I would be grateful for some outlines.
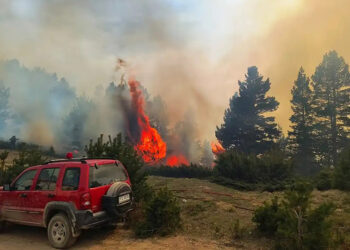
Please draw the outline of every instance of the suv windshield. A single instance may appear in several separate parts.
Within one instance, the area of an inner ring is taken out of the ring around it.
[[[118,165],[114,163],[115,164],[110,164],[100,165],[90,166],[89,175],[89,187],[92,188],[110,184],[119,181],[124,181],[128,178],[127,177],[122,166],[118,166]]]

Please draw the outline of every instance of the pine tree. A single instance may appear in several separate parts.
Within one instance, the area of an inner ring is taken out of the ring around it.
[[[315,127],[316,147],[319,160],[322,165],[334,166],[337,161],[337,155],[349,141],[350,125],[350,97],[350,76],[348,67],[343,58],[339,56],[335,51],[331,51],[324,55],[322,63],[317,68],[312,78],[313,82],[314,94],[313,102],[316,119]]]
[[[230,100],[229,108],[225,112],[224,119],[224,123],[216,129],[216,136],[219,141],[221,141],[225,148],[235,148],[243,152],[259,154],[269,150],[274,144],[276,139],[278,139],[280,132],[273,116],[267,116],[265,113],[275,111],[278,107],[279,103],[272,97],[266,96],[266,95],[270,88],[270,83],[269,79],[263,80],[263,76],[259,74],[257,67],[253,66],[248,68],[248,72],[246,76],[246,80],[242,82],[238,81],[239,87],[239,94],[236,93]]]
[[[297,79],[294,83],[291,93],[292,93],[292,99],[291,101],[293,113],[290,118],[292,130],[288,132],[289,137],[289,141],[291,145],[293,156],[296,161],[296,165],[297,169],[300,173],[307,174],[311,174],[314,164],[313,139],[312,134],[313,130],[312,97],[312,91],[310,88],[310,81],[304,72],[303,68],[300,68]]]

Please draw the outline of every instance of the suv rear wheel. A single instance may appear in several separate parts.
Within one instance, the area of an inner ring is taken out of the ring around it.
[[[48,235],[48,238],[52,246],[55,248],[63,249],[72,246],[75,242],[77,238],[73,237],[72,231],[72,227],[70,222],[66,215],[60,213],[52,217],[49,223],[47,231]]]

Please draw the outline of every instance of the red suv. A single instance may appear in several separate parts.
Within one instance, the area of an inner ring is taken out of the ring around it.
[[[48,238],[52,246],[56,248],[66,248],[74,244],[82,229],[86,229],[99,226],[116,221],[124,217],[132,208],[133,199],[130,180],[127,172],[121,162],[111,159],[84,159],[54,160],[42,165],[27,168],[10,184],[5,185],[0,190],[0,231],[6,222],[45,227],[47,228]]]

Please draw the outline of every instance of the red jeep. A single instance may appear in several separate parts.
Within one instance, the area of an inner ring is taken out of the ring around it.
[[[99,226],[116,221],[126,215],[132,208],[133,199],[130,180],[127,172],[120,161],[109,159],[84,159],[54,160],[42,165],[27,168],[10,184],[5,185],[0,190],[0,230],[3,229],[5,223],[10,222],[47,228],[48,238],[52,246],[56,248],[66,248],[72,245],[80,234],[81,230]]]

